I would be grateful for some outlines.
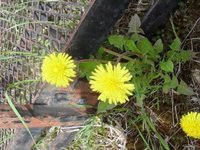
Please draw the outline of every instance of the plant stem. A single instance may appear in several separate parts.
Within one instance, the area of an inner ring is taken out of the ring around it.
[[[120,58],[120,57],[129,61],[134,61],[136,60],[132,58],[124,55],[122,55],[109,49],[105,48],[104,47],[104,51],[112,55],[116,56]]]
[[[170,17],[170,21],[172,28],[173,32],[176,38],[178,38],[178,36],[176,32],[175,27],[174,25],[172,16]]]

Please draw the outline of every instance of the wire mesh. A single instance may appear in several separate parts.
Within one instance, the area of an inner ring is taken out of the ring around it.
[[[5,150],[8,144],[9,144],[9,140],[10,140],[13,134],[14,130],[15,129],[8,129],[4,130],[6,129],[1,129],[0,132],[0,150]]]
[[[14,102],[22,104],[33,103],[33,99],[37,94],[42,84],[38,82],[27,82],[31,80],[36,80],[40,78],[40,69],[42,56],[55,51],[61,51],[78,24],[85,11],[90,4],[90,0],[17,0],[0,0],[0,72],[0,103],[4,103],[5,99],[3,94],[8,85],[15,83],[21,83],[16,86],[11,87],[8,92]],[[15,130],[6,130],[0,129],[0,150],[4,150],[8,142],[7,135],[10,135]]]
[[[40,56],[44,56],[44,55],[53,51],[60,51],[64,46],[70,35],[78,23],[86,8],[89,1],[79,0],[57,1],[48,2],[34,1],[20,1],[22,0],[14,1],[10,0],[6,0],[1,2],[1,6],[0,17],[2,18],[0,21],[0,49],[1,55],[3,55],[0,66],[1,74],[1,90],[5,88],[7,85],[15,82],[33,79],[38,79],[40,72]],[[38,86],[37,84],[24,84],[18,88],[11,89],[9,92],[12,97],[16,102],[25,103],[31,103],[34,96],[37,92]]]

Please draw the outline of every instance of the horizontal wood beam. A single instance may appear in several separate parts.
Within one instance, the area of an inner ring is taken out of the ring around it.
[[[82,125],[85,119],[96,112],[96,107],[98,102],[97,99],[97,94],[91,91],[87,82],[77,81],[77,83],[67,88],[57,88],[53,86],[49,85],[45,85],[34,104],[30,104],[24,105],[15,104],[16,108],[20,114],[24,119],[29,128],[36,128],[56,126],[69,126]],[[8,104],[0,104],[0,128],[23,128],[24,126],[13,111]]]

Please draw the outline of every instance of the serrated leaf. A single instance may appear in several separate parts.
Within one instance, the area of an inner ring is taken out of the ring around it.
[[[85,62],[81,62],[79,63],[80,77],[87,77],[88,81],[89,80],[89,76],[90,76],[92,71],[95,71],[93,70],[97,67],[96,66],[100,64],[99,62],[95,61],[87,61]]]
[[[178,80],[176,76],[173,76],[173,77],[170,83],[170,88],[174,89],[175,88],[179,85],[178,82]]]
[[[178,56],[179,57],[181,61],[185,62],[188,61],[195,56],[194,52],[190,51],[188,51],[182,50]]]
[[[181,50],[181,42],[179,38],[175,38],[171,45],[170,46],[170,47],[172,50],[177,51]]]
[[[182,79],[179,85],[178,84],[177,92],[181,93],[179,94],[190,95],[188,96],[193,95],[195,94],[192,88],[188,87],[188,86]]]
[[[163,87],[163,92],[166,93],[168,93],[170,89],[175,89],[179,84],[178,85],[178,80],[176,76],[173,76],[172,80],[171,77],[167,74],[163,77],[164,81],[163,85],[162,89]]]
[[[136,14],[135,15],[131,17],[131,21],[130,21],[128,26],[129,28],[128,33],[140,33],[143,31],[140,29],[141,23],[139,16]]]
[[[163,51],[163,43],[161,39],[159,39],[155,42],[154,47],[157,53],[159,53]]]
[[[173,72],[174,66],[172,61],[170,60],[169,60],[165,62],[160,62],[160,66],[163,71],[168,72]]]
[[[155,61],[159,58],[160,58],[160,56],[155,49],[153,49],[149,51],[148,54],[148,58],[149,58]]]
[[[167,52],[167,59],[173,61],[178,61],[177,56],[178,52],[173,50],[171,50]]]
[[[126,40],[124,36],[120,35],[111,35],[108,39],[109,43],[117,48],[118,48],[122,50],[125,42],[126,42]]]
[[[111,104],[107,103],[109,102],[104,102],[100,101],[98,104],[97,113],[107,112],[105,111],[112,109],[117,105]]]
[[[139,50],[136,46],[135,42],[132,40],[127,40],[124,46],[125,46],[125,50],[128,51],[130,51],[137,52],[138,54]]]
[[[147,53],[153,49],[153,47],[150,41],[146,38],[143,38],[137,42],[137,47],[141,52],[142,54],[146,54]]]

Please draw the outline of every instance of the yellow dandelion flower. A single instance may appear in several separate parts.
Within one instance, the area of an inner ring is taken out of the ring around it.
[[[41,69],[42,71],[42,76],[43,80],[58,87],[64,87],[68,86],[70,81],[72,81],[72,78],[75,77],[76,73],[74,70],[75,68],[75,64],[71,57],[67,54],[63,53],[57,53],[59,54],[53,53],[52,53],[44,58]]]
[[[199,140],[200,136],[200,113],[196,112],[190,112],[185,115],[183,115],[180,121],[180,124],[182,129],[187,135],[187,136],[195,138],[198,138]]]
[[[92,76],[90,78],[91,89],[96,92],[100,93],[100,97],[99,95],[98,99],[105,102],[106,101],[111,104],[124,103],[127,101],[128,101],[128,96],[132,95],[132,92],[134,89],[135,88],[133,84],[128,83],[132,77],[128,70],[124,67],[121,67],[119,63],[115,66],[114,66],[109,62],[104,68],[103,65],[98,65],[94,72],[92,72]]]

